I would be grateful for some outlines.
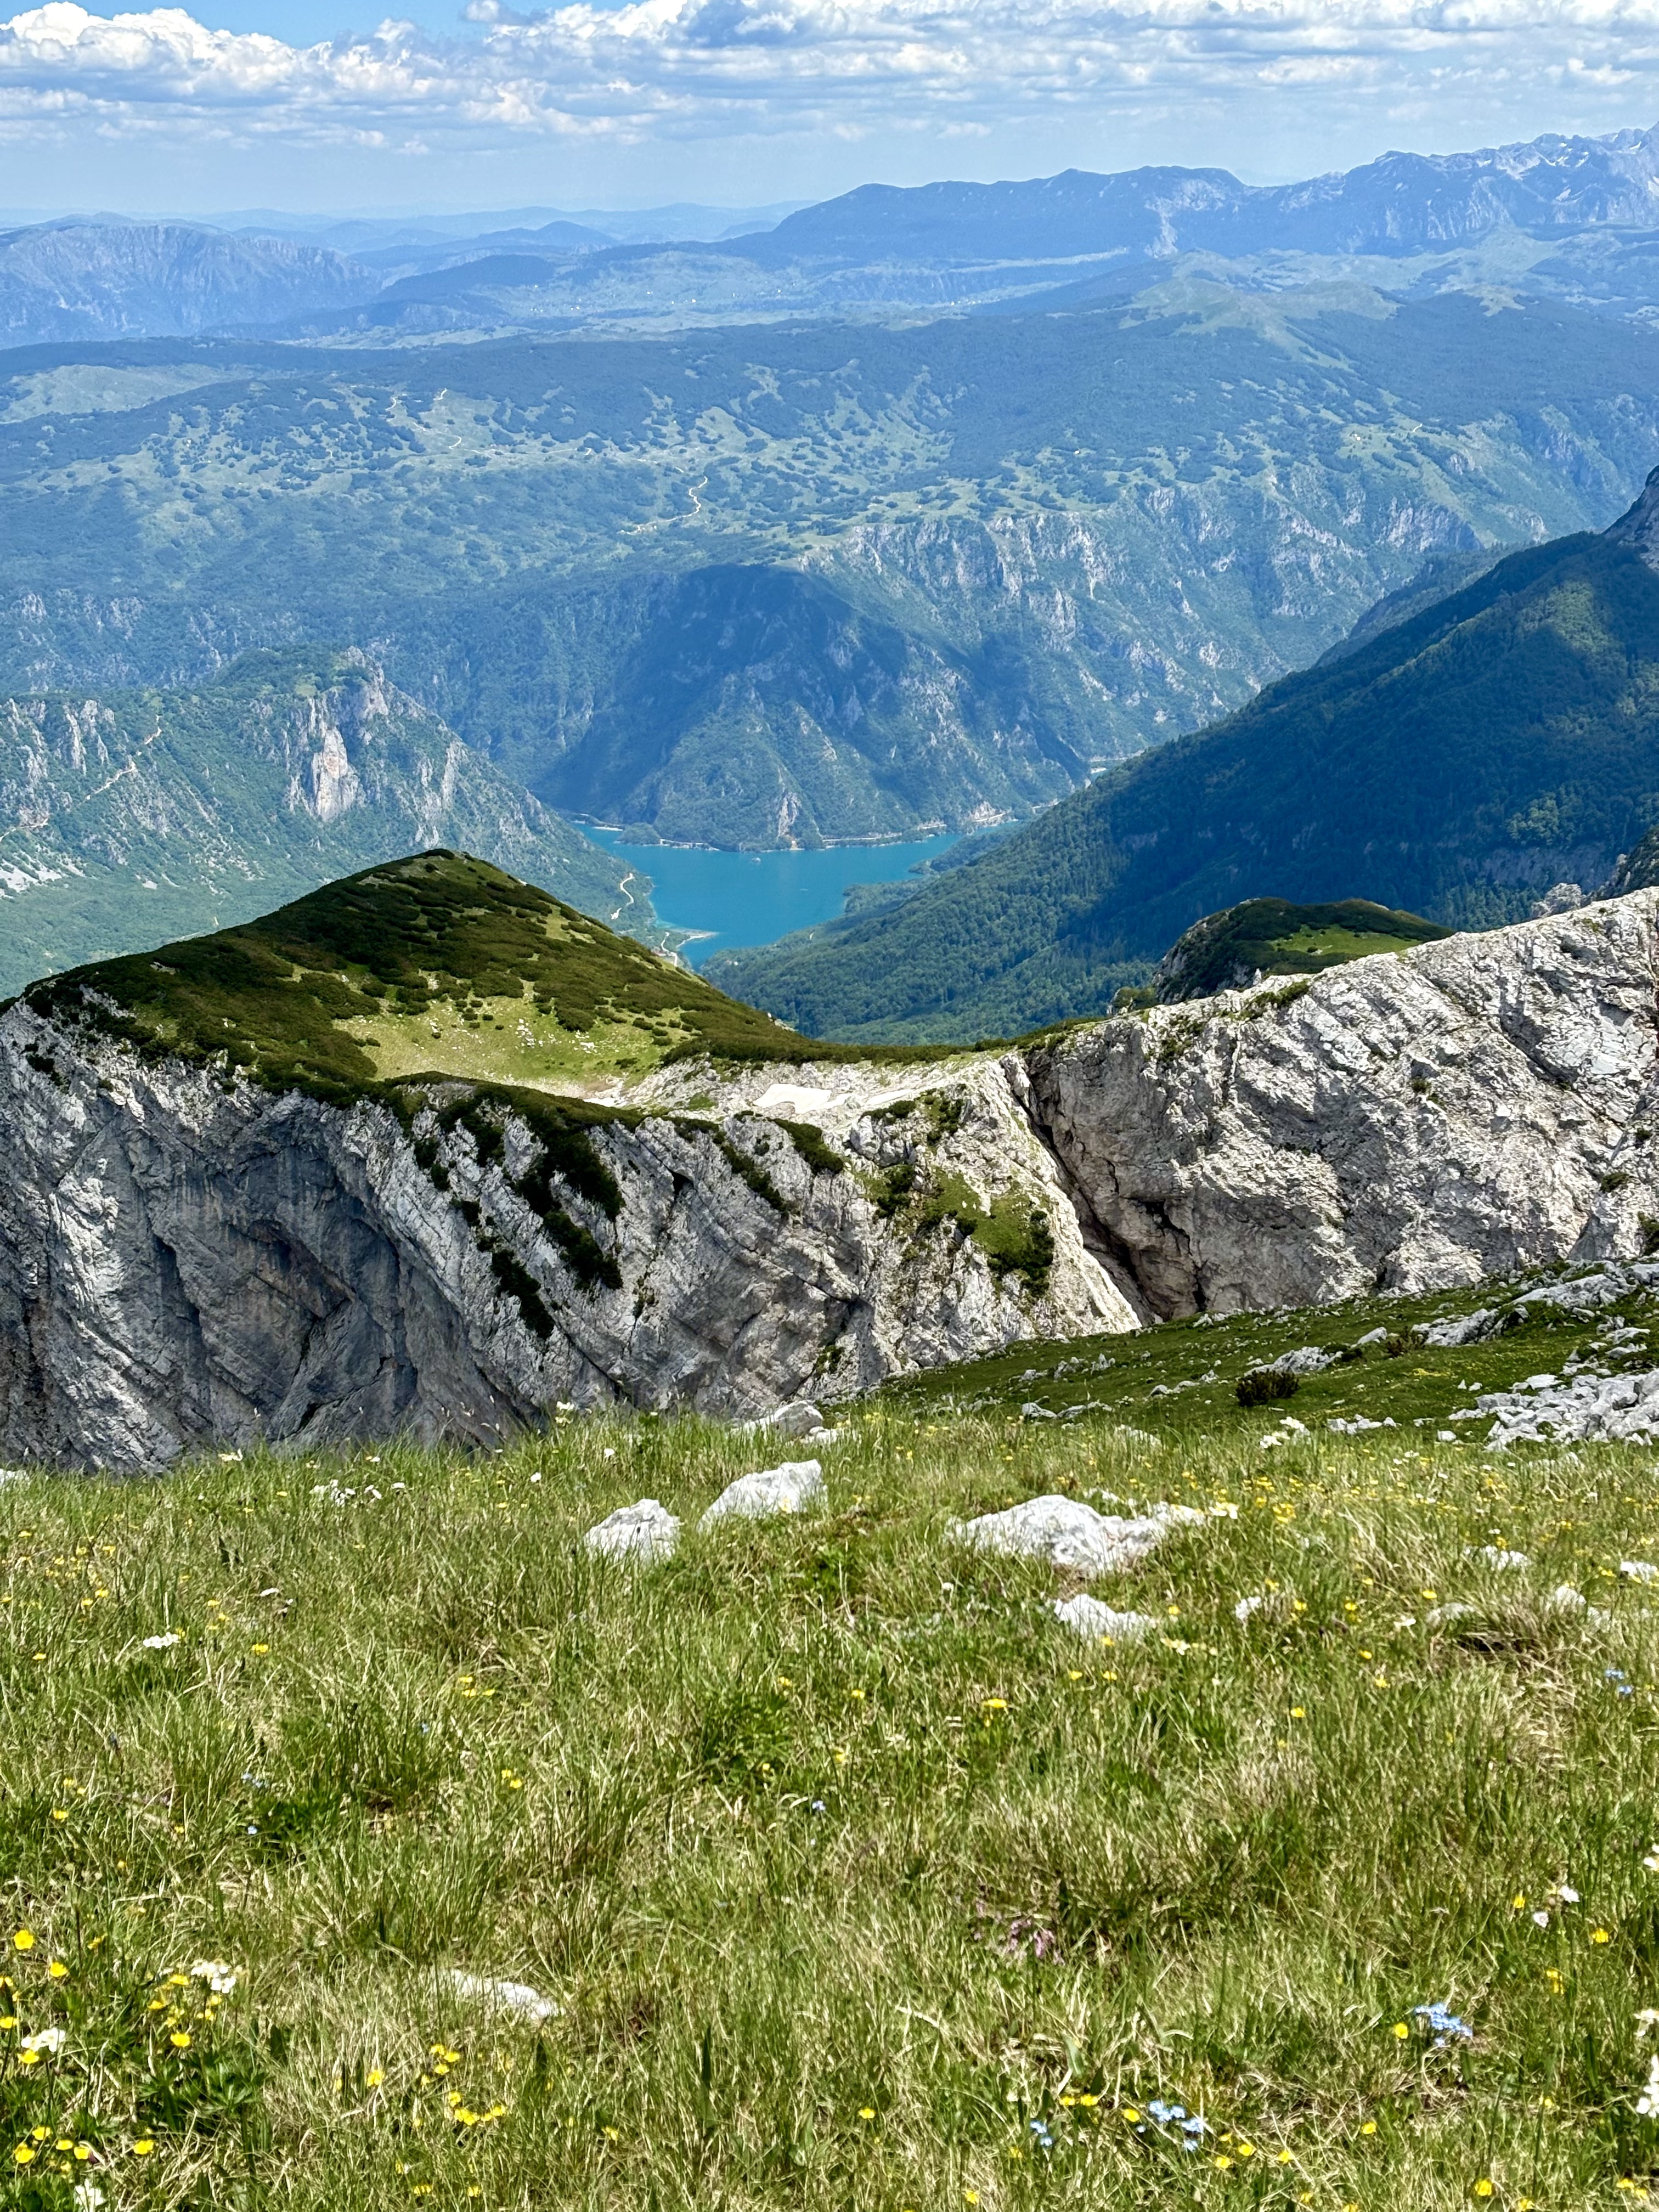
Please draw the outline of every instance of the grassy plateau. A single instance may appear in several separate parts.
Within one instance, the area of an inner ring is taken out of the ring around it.
[[[1508,1382],[1583,1351],[1608,1320],[1529,1323],[1479,1347],[1424,1353],[1407,1342],[1412,1319],[1476,1302],[1467,1294],[1044,1346],[842,1408],[821,1514],[699,1533],[696,1516],[731,1477],[799,1450],[700,1422],[568,1417],[489,1458],[383,1446],[307,1458],[209,1456],[155,1484],[33,1475],[0,1486],[0,2194],[17,2207],[762,2207],[1011,2212],[1025,2206],[1612,2207],[1659,2188],[1659,2123],[1644,2112],[1659,1984],[1659,1749],[1654,1597],[1623,1565],[1659,1558],[1651,1455],[1623,1446],[1485,1451],[1483,1422],[1442,1441],[1442,1384]],[[1141,1642],[1087,1640],[1052,1615],[1074,1580],[963,1547],[951,1520],[1050,1491],[1198,1508],[1138,1569],[1092,1587],[1160,1622]],[[1365,1334],[1380,1312],[1395,1339],[1304,1382],[1290,1406],[1242,1411],[1230,1379],[1285,1348]],[[605,1512],[648,1496],[686,1522],[678,1556],[646,1568],[596,1561],[580,1540]],[[539,2023],[491,2003],[456,1973],[530,1984],[548,2008]],[[1350,1437],[1325,1428],[1338,1393],[1400,1425]],[[1591,1610],[1551,1602],[1571,1582]]]

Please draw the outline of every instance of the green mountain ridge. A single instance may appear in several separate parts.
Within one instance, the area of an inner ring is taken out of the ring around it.
[[[1103,1009],[1199,919],[1267,895],[1305,904],[1360,896],[1455,927],[1483,927],[1523,917],[1543,890],[1565,880],[1593,888],[1607,882],[1659,817],[1659,579],[1635,542],[1659,499],[1658,471],[1636,510],[1605,536],[1577,535],[1508,556],[1473,584],[1338,659],[1278,682],[1234,717],[1114,770],[961,867],[935,878],[898,908],[708,963],[708,977],[807,1030],[853,1037],[953,1039],[1014,1032]]]
[[[36,1010],[108,1027],[151,1056],[226,1066],[276,1089],[298,1087],[337,1100],[419,1079],[461,1081],[580,1100],[693,1054],[723,1060],[902,1058],[904,1054],[817,1046],[591,916],[473,855],[435,848],[366,868],[236,927],[38,979],[22,994]]]
[[[189,930],[240,921],[363,862],[396,857],[414,846],[464,842],[581,907],[659,942],[648,886],[507,777],[360,654],[250,654],[213,684],[191,691],[0,697],[0,990],[13,990],[38,975]]]

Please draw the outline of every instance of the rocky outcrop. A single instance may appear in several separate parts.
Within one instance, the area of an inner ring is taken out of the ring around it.
[[[50,1022],[20,1000],[0,1018],[0,1122],[9,1167],[0,1183],[0,1455],[132,1468],[162,1467],[193,1446],[393,1434],[492,1441],[562,1402],[755,1414],[804,1393],[840,1397],[902,1370],[996,1350],[1023,1336],[1133,1327],[1136,1313],[1085,1244],[1059,1173],[993,1060],[935,1080],[933,1129],[919,1106],[882,1119],[872,1070],[842,1103],[846,1147],[750,1106],[736,1085],[712,1113],[662,1103],[563,1120],[459,1083],[341,1106],[138,1053],[88,1023]]]
[[[1456,1285],[1565,1257],[1630,1256],[1659,1238],[1659,1090],[1656,1024],[1657,892],[1643,892],[1537,922],[1357,961],[1306,981],[1278,982],[1088,1027],[1024,1056],[1036,1114],[1117,1265],[1158,1315],[1316,1303],[1386,1290]]]
[[[829,1403],[902,1371],[998,1351],[1024,1338],[1133,1328],[1139,1319],[1469,1283],[1562,1258],[1627,1260],[1659,1244],[1659,890],[1545,920],[1092,1025],[1015,1050],[896,1066],[866,1060],[716,1073],[707,1061],[670,1062],[632,1087],[581,1101],[433,1077],[385,1085],[343,1103],[143,1051],[61,995],[13,1004],[0,1024],[0,1458],[154,1468],[205,1443],[313,1443],[400,1431],[488,1442],[565,1405],[678,1408],[751,1418],[798,1398]]]

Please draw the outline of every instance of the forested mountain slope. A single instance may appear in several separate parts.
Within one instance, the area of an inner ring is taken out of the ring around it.
[[[37,975],[153,942],[161,934],[236,923],[342,871],[428,845],[462,844],[623,928],[654,936],[647,885],[507,778],[430,712],[387,683],[379,669],[357,655],[254,653],[215,684],[192,691],[0,696],[0,993],[12,992]]]
[[[1130,763],[888,912],[709,963],[710,978],[811,1033],[840,1036],[961,1037],[1012,1032],[1103,1007],[1198,918],[1256,896],[1311,903],[1358,896],[1464,927],[1515,919],[1558,880],[1599,886],[1659,814],[1659,577],[1638,550],[1642,527],[1659,501],[1652,485],[1632,518],[1602,537],[1579,535],[1508,556],[1473,585],[1342,659],[1279,682],[1230,720]]]

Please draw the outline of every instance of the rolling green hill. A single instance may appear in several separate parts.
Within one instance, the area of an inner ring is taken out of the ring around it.
[[[1103,1008],[1198,919],[1254,896],[1316,903],[1358,896],[1456,927],[1485,927],[1522,917],[1542,889],[1563,880],[1599,886],[1659,816],[1659,579],[1632,543],[1659,495],[1652,484],[1632,520],[1604,537],[1576,536],[1509,556],[1471,586],[1340,659],[1274,684],[1237,716],[1117,769],[893,909],[709,963],[710,978],[811,1032],[843,1036],[957,1038],[1009,1033]]]
[[[659,942],[648,886],[459,738],[434,714],[397,690],[364,656],[315,652],[251,653],[214,684],[191,690],[0,697],[0,990],[14,990],[33,976],[175,934],[244,920],[327,878],[425,844],[462,843],[617,924]]]
[[[1357,899],[1316,905],[1296,905],[1279,898],[1253,899],[1203,919],[1178,939],[1159,963],[1153,981],[1157,1002],[1168,1004],[1212,996],[1218,991],[1246,988],[1257,980],[1277,975],[1312,975],[1355,958],[1404,949],[1450,933],[1421,917]]]

